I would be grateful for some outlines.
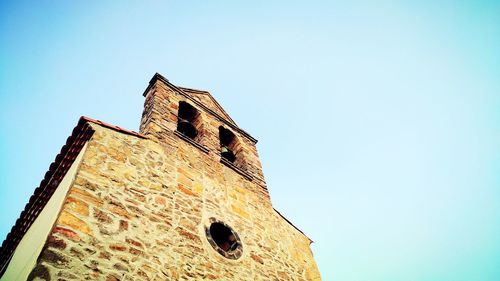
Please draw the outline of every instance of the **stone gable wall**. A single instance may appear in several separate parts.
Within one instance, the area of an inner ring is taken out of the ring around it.
[[[215,112],[219,115],[223,117],[225,117],[227,113],[220,109],[208,95],[209,94],[203,94],[195,93],[191,91],[188,91],[184,90],[184,92],[188,93],[193,98],[197,100],[208,108]],[[229,122],[233,123],[232,121],[228,119]]]
[[[196,147],[175,135],[166,135],[168,142],[158,142],[124,134],[92,124],[95,132],[83,157],[82,163],[57,220],[30,276],[30,280],[271,280],[320,280],[319,274],[309,247],[309,240],[274,211],[267,194],[259,182],[249,181]],[[223,257],[212,248],[205,235],[204,227],[212,217],[227,223],[238,233],[243,245],[243,254],[238,260],[231,260]]]

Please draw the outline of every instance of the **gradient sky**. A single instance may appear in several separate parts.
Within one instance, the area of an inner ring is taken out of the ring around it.
[[[239,125],[259,140],[258,147],[274,206],[315,241],[312,248],[324,280],[437,281],[500,281],[500,1],[324,1],[95,1],[1,1],[0,10],[0,240],[7,234],[81,115],[87,116],[137,131],[143,104],[142,93],[152,75],[159,72],[178,85],[209,90]]]

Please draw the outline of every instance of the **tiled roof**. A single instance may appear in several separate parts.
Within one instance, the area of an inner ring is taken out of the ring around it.
[[[2,244],[0,250],[0,278],[3,274],[16,248],[30,227],[36,219],[51,197],[85,144],[90,138],[94,131],[88,124],[90,122],[127,134],[133,135],[138,137],[147,138],[142,134],[105,123],[101,121],[82,116],[74,129],[54,161],[50,166],[39,186],[34,190],[34,194],[30,198],[20,216]]]

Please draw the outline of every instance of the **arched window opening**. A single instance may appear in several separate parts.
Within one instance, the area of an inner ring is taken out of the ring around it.
[[[221,157],[226,159],[227,160],[232,163],[236,160],[236,155],[234,150],[235,146],[235,136],[230,130],[223,128],[225,127],[220,126],[219,129],[219,136],[221,148]]]
[[[177,131],[190,138],[194,140],[198,133],[195,124],[195,122],[198,117],[199,113],[194,107],[189,104],[185,102],[181,101],[179,104]]]

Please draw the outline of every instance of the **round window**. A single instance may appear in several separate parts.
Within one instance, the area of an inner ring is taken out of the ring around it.
[[[238,236],[230,226],[213,218],[210,221],[210,225],[205,229],[208,241],[217,252],[223,256],[230,259],[238,259],[242,254],[242,244]]]

